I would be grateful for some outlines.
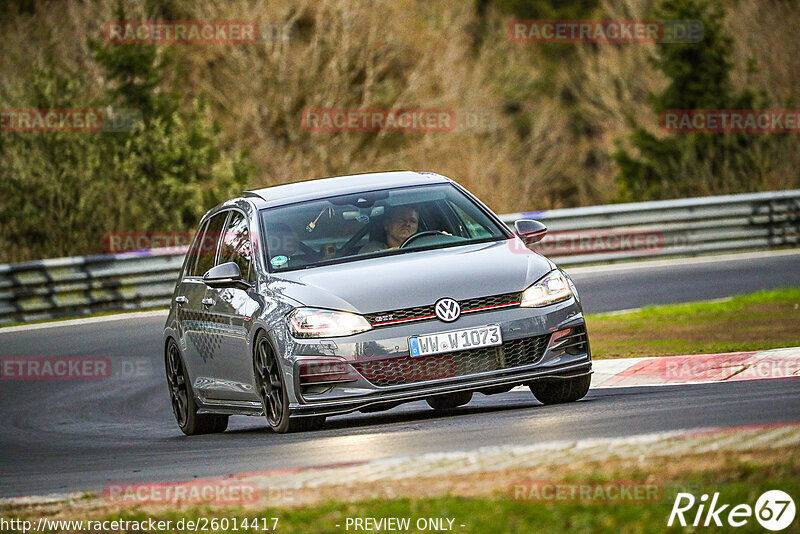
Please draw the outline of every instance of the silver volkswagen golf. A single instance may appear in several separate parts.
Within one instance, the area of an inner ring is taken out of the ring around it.
[[[456,182],[435,173],[403,171],[356,175],[308,181],[252,191],[215,207],[204,216],[184,262],[164,331],[165,363],[173,414],[186,435],[225,431],[230,415],[265,416],[270,429],[281,433],[321,427],[328,415],[385,410],[406,402],[424,399],[435,410],[450,410],[468,403],[474,394],[500,394],[524,383],[542,404],[576,401],[588,393],[591,371],[590,350],[580,301],[572,280],[551,261],[526,246],[541,239],[547,230],[539,221],[517,220],[513,232],[486,206]]]

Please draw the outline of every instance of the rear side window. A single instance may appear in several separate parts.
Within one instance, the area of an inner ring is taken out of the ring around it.
[[[250,238],[247,221],[244,215],[238,212],[234,211],[229,219],[224,232],[223,232],[218,264],[230,262],[235,262],[239,267],[242,277],[246,280],[255,280],[255,273],[251,268],[251,251]]]
[[[229,212],[225,211],[217,214],[211,218],[201,239],[200,238],[197,254],[197,259],[189,275],[201,277],[210,269],[214,266],[215,257],[222,231]]]

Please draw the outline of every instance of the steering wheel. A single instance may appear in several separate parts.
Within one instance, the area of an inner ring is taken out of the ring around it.
[[[438,235],[448,235],[443,232],[439,231],[433,231],[429,230],[427,231],[423,231],[412,235],[408,238],[401,244],[399,248],[405,248],[410,245],[410,243],[419,238],[427,236]]]

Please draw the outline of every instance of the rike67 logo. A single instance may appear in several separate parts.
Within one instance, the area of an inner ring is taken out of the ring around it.
[[[676,524],[681,526],[704,527],[712,526],[721,527],[725,525],[736,528],[741,527],[749,523],[753,517],[764,528],[771,531],[780,531],[785,529],[793,523],[796,513],[795,504],[791,496],[780,490],[769,490],[762,494],[757,500],[753,508],[748,504],[738,504],[734,506],[728,503],[722,503],[718,492],[714,493],[710,501],[708,494],[703,494],[698,500],[690,493],[679,493],[676,498],[667,523],[670,527]]]

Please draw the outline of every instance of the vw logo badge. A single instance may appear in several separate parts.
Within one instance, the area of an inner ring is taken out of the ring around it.
[[[461,311],[459,303],[451,298],[442,298],[435,303],[435,315],[441,320],[445,322],[454,322],[460,315]]]

